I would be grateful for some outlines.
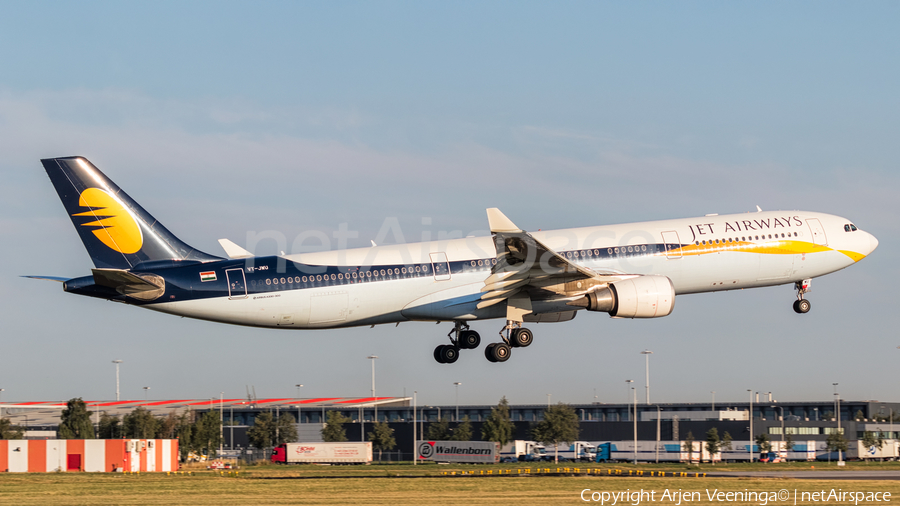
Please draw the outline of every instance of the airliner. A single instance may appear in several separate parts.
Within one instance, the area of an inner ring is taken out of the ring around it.
[[[615,318],[656,318],[671,315],[677,295],[793,284],[797,293],[792,309],[801,314],[811,310],[806,294],[813,278],[844,269],[868,256],[878,245],[877,239],[844,217],[808,211],[763,211],[615,225],[529,232],[522,230],[496,208],[486,209],[491,236],[286,255],[256,256],[226,238],[219,241],[227,257],[212,256],[181,241],[84,157],[43,158],[43,165],[94,264],[91,275],[73,278],[27,276],[61,281],[65,292],[121,302],[174,315],[230,324],[281,329],[329,329],[416,321],[453,323],[445,344],[435,347],[434,360],[445,365],[457,361],[460,351],[478,348],[482,337],[468,325],[477,320],[498,319],[504,322],[496,342],[484,346],[485,357],[492,362],[507,362],[513,348],[528,347],[535,336],[525,323],[569,322],[579,311],[604,312]]]

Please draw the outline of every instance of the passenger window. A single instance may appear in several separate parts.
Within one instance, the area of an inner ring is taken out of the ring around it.
[[[366,277],[369,277],[369,279],[372,275],[372,271],[366,271]]]
[[[336,275],[335,274],[331,274],[330,278],[332,279],[330,280],[334,280],[336,279]]]
[[[266,279],[266,285],[271,285],[271,281],[270,279]]]
[[[471,266],[474,266],[472,267],[476,266],[476,261],[474,260],[471,261]]]
[[[303,275],[302,280],[305,284],[308,280],[309,279],[305,276],[304,277]]]
[[[483,261],[482,260],[478,260],[477,263],[478,266],[482,266],[483,265]]]
[[[386,273],[384,269],[383,268],[380,272],[383,277]]]
[[[424,272],[428,272],[428,267],[427,265],[423,265],[422,267],[422,271]]]
[[[593,250],[595,256],[599,256],[599,250],[595,250],[597,249]]]
[[[420,272],[420,266],[416,266],[415,269],[416,272]]]
[[[641,248],[642,251],[647,251],[647,249],[646,245],[642,245]]]
[[[587,250],[587,256],[589,257],[593,255],[593,251],[591,250]]]

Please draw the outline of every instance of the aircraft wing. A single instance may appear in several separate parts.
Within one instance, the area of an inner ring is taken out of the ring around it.
[[[545,245],[528,233],[518,228],[498,208],[489,208],[487,212],[491,232],[494,238],[497,262],[482,289],[481,302],[476,306],[480,309],[505,301],[513,305],[523,306],[519,312],[525,314],[530,312],[530,300],[522,291],[527,287],[539,288],[591,279],[594,283],[614,281],[622,278],[623,273],[611,272],[598,272],[574,263]]]

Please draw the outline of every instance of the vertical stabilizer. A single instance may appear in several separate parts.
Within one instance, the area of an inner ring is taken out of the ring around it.
[[[209,261],[220,259],[195,249],[178,239],[84,157],[65,157],[40,160],[46,171],[96,267],[103,269],[131,269],[144,262],[161,261]]]

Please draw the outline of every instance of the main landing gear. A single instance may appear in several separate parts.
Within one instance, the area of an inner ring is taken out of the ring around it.
[[[503,342],[489,344],[485,350],[485,357],[491,362],[505,362],[511,357],[511,347],[526,347],[532,344],[534,338],[532,333],[529,329],[520,327],[521,323],[508,320],[506,325],[501,329],[500,334]]]
[[[502,342],[489,344],[485,349],[485,357],[491,362],[506,362],[510,357],[512,347],[526,347],[533,343],[534,337],[531,330],[521,327],[521,323],[509,320],[500,332]],[[459,350],[464,349],[475,349],[480,345],[481,339],[478,333],[469,329],[468,324],[458,321],[448,335],[451,345],[438,345],[434,351],[434,358],[437,362],[447,364],[456,362],[459,357]]]
[[[810,290],[811,279],[808,279],[795,283],[795,287],[798,293],[797,297],[798,299],[793,304],[793,309],[796,313],[801,314],[809,312],[811,308],[811,304],[808,300],[804,299],[804,294]]]
[[[459,349],[474,349],[478,347],[481,341],[480,336],[476,331],[470,330],[468,325],[462,322],[457,321],[453,330],[447,333],[452,345],[440,345],[435,348],[434,353],[434,357],[437,362],[449,364],[455,362],[459,357]]]

